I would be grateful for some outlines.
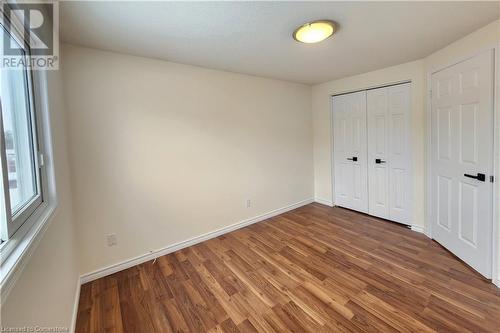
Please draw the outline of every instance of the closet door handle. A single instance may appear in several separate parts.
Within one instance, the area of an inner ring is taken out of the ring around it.
[[[480,181],[484,182],[486,178],[485,175],[486,174],[479,173],[478,172],[476,176],[468,174],[464,174],[465,177],[476,179]]]
[[[386,163],[386,161],[379,159],[375,159],[375,163],[378,164]]]
[[[352,158],[348,158],[346,159],[352,161],[356,161],[359,159],[357,157],[353,157]]]

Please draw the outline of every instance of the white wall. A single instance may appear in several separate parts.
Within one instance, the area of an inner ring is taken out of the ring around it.
[[[67,149],[65,116],[63,98],[63,86],[61,82],[61,71],[48,71],[48,89],[50,114],[56,179],[58,195],[58,206],[42,239],[10,293],[7,299],[2,299],[1,312],[1,326],[8,327],[41,326],[52,327],[56,326],[70,328],[76,288],[79,281],[79,270],[76,251],[75,227],[72,218],[72,209]]]
[[[229,225],[313,197],[311,90],[308,86],[137,57],[66,45],[64,49],[64,78],[68,107],[75,214],[77,222],[83,274]],[[117,233],[118,246],[106,247],[106,234]],[[252,207],[246,208],[246,198],[252,199]]]

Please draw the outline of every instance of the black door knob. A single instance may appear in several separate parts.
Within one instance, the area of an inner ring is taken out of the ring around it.
[[[382,160],[377,158],[376,160],[375,158],[375,163],[377,164],[386,163],[386,161]]]
[[[486,178],[485,174],[479,173],[478,172],[476,176],[468,174],[464,174],[465,177],[476,179],[483,182],[487,179]]]

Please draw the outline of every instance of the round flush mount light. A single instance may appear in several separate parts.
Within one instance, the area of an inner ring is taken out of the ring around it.
[[[333,21],[325,20],[318,20],[311,22],[307,23],[296,29],[293,34],[293,37],[296,41],[304,43],[317,43],[322,41],[328,38],[334,34],[336,30],[336,26]]]

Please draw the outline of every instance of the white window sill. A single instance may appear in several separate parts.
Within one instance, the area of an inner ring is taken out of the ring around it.
[[[52,204],[44,203],[36,210],[30,218],[37,220],[33,223],[26,223],[14,234],[12,238],[0,245],[0,299],[5,300],[19,277],[26,264],[38,245],[49,225],[56,209],[57,205],[54,201]]]

